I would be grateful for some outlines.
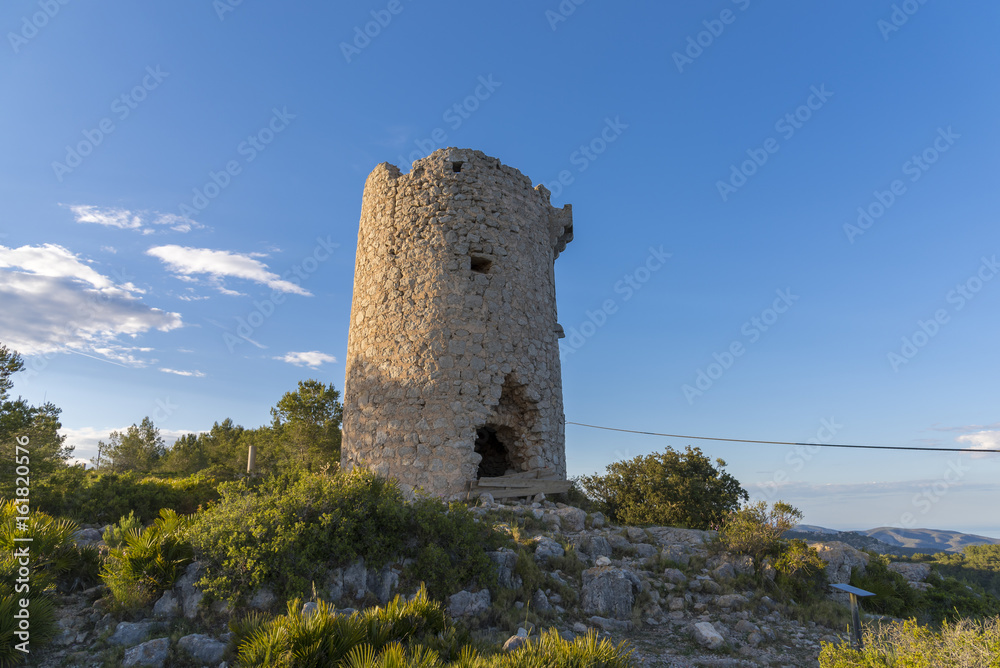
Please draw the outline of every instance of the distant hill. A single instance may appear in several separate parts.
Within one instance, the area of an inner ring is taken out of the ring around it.
[[[878,528],[857,532],[870,536],[888,544],[917,550],[927,553],[944,552],[960,552],[965,546],[984,544],[1000,544],[1000,539],[952,531],[931,529],[904,529],[889,527]]]
[[[799,524],[784,535],[788,538],[799,538],[809,541],[839,541],[849,544],[858,549],[872,550],[885,554],[911,555],[918,553],[960,552],[965,546],[983,544],[1000,544],[1000,539],[952,531],[929,529],[905,529],[886,527],[857,531],[840,531],[814,525],[803,525]]]

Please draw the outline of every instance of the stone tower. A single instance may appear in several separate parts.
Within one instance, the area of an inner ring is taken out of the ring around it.
[[[558,209],[550,205],[548,189],[480,151],[447,148],[415,162],[407,175],[389,163],[378,164],[366,181],[362,204],[344,388],[342,466],[346,471],[358,464],[399,479],[404,487],[419,487],[438,495],[461,494],[476,478],[547,469],[565,478],[565,432],[558,339],[564,336],[556,314],[554,261],[573,237],[571,205]]]

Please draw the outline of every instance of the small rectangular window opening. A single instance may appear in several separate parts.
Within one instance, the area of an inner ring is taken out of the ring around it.
[[[453,172],[457,173],[461,172],[461,170],[463,163],[462,161],[453,161],[452,164],[452,168]]]
[[[471,256],[471,268],[473,272],[482,273],[487,273],[492,265],[492,261],[486,258],[478,256]]]

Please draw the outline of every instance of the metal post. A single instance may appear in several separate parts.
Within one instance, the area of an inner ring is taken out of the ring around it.
[[[250,445],[249,447],[248,458],[247,473],[250,475],[255,467],[256,453],[256,445]]]
[[[852,592],[849,594],[850,598],[852,621],[851,626],[852,646],[858,650],[862,650],[862,639],[859,615],[858,600],[857,595]]]

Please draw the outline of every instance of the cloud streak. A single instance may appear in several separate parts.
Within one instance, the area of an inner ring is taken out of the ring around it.
[[[274,358],[294,365],[302,367],[307,366],[311,368],[319,368],[322,364],[336,362],[336,358],[330,355],[317,351],[309,351],[307,352],[290,352],[282,356],[278,356]]]
[[[312,297],[310,292],[293,282],[283,279],[277,274],[269,270],[268,266],[257,259],[262,254],[244,254],[227,251],[187,247],[176,245],[164,245],[150,248],[145,253],[159,259],[182,280],[195,280],[195,276],[206,275],[213,280],[216,288],[224,294],[241,294],[223,286],[223,278],[237,278],[261,284],[280,292]]]
[[[170,213],[163,213],[152,211],[133,211],[121,208],[109,207],[101,207],[94,205],[64,205],[72,211],[77,223],[84,223],[95,224],[119,229],[139,231],[143,234],[153,234],[160,228],[167,228],[173,231],[184,233],[205,227],[194,220]]]

